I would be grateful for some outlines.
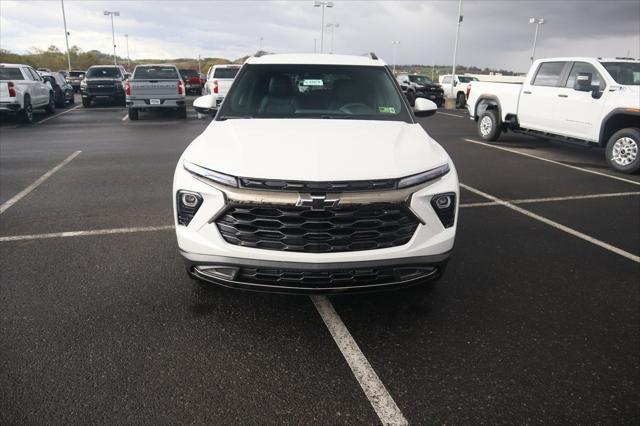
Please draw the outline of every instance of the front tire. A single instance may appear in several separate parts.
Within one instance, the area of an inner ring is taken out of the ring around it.
[[[607,144],[605,153],[607,162],[612,169],[626,174],[637,173],[640,169],[640,128],[627,128],[618,131],[611,136]]]
[[[494,141],[498,139],[501,133],[501,124],[496,110],[487,110],[482,113],[478,121],[478,133],[481,138],[485,141]]]
[[[82,101],[83,107],[87,108],[91,107],[91,99],[89,98],[82,98]]]
[[[129,119],[133,121],[137,121],[139,118],[139,113],[137,109],[130,108],[128,112]]]
[[[45,108],[45,112],[48,114],[54,114],[55,112],[55,106],[56,106],[55,102],[55,98],[53,94],[51,92],[49,95],[49,102],[47,106]]]

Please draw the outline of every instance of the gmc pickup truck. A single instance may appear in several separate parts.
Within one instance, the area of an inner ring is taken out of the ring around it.
[[[169,109],[176,110],[179,118],[186,118],[185,86],[181,76],[175,65],[165,64],[157,65],[137,65],[131,78],[125,82],[126,103],[128,107],[128,115],[130,120],[138,120],[139,111],[145,111],[161,109]]]
[[[467,90],[467,106],[471,119],[477,121],[479,136],[486,141],[496,141],[501,133],[509,130],[547,138],[556,139],[603,147],[608,164],[614,170],[625,173],[633,173],[640,170],[640,61],[623,58],[608,59],[603,58],[566,57],[538,60],[534,62],[523,84],[473,82]]]
[[[206,82],[204,88],[204,94],[214,95],[218,106],[220,105],[225,96],[232,84],[240,68],[238,65],[215,65],[209,69]]]
[[[117,105],[123,105],[125,100],[124,87],[124,83],[126,72],[122,66],[110,65],[101,65],[97,66],[91,66],[87,71],[80,85],[83,106],[89,108],[95,99],[110,99]]]

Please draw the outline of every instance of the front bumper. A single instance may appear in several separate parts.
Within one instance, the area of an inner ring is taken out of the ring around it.
[[[293,294],[338,294],[381,291],[402,288],[427,282],[438,278],[442,273],[448,260],[449,253],[437,255],[373,261],[320,263],[290,262],[235,258],[222,256],[193,254],[180,250],[187,272],[193,277],[214,284],[236,289]]]
[[[417,92],[416,95],[417,98],[422,98],[430,100],[438,104],[442,103],[444,101],[444,97],[443,93],[439,92],[431,92],[425,91],[427,92]]]

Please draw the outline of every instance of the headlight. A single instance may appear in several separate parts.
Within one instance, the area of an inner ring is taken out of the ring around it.
[[[86,89],[87,84],[86,80],[82,80],[80,84],[81,87],[85,87]]]
[[[197,176],[211,181],[220,184],[234,187],[238,187],[237,179],[235,177],[231,176],[218,172],[205,168],[185,160],[183,163],[184,168],[189,172]]]
[[[398,183],[398,188],[403,188],[412,186],[420,184],[440,177],[448,173],[451,170],[448,163],[418,174],[417,174],[400,179]]]
[[[203,201],[202,196],[198,193],[187,191],[178,191],[176,198],[177,208],[177,222],[181,225],[188,226],[201,205]]]

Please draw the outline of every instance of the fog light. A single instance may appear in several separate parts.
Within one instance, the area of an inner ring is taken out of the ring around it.
[[[206,266],[197,266],[194,268],[197,272],[201,274],[212,278],[216,278],[225,280],[230,281],[234,280],[240,268],[220,265],[208,265]]]
[[[445,193],[443,194],[437,194],[432,197],[431,204],[435,212],[438,216],[445,229],[453,226],[455,221],[456,199],[455,193]]]
[[[446,209],[450,207],[452,203],[452,198],[447,195],[443,195],[436,198],[435,199],[435,203],[437,208],[440,209]]]
[[[181,194],[181,201],[183,205],[187,207],[192,208],[196,207],[199,201],[198,196],[192,193],[186,193],[186,192]]]
[[[203,201],[202,196],[198,193],[186,191],[178,191],[176,198],[177,222],[181,225],[188,226],[201,205]]]

